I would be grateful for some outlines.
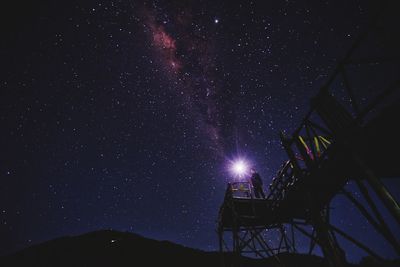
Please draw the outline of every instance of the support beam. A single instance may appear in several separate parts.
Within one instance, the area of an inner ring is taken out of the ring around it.
[[[273,251],[265,241],[265,240],[258,235],[257,234],[256,238],[259,243],[267,253],[268,250],[274,258],[275,258],[278,263],[280,263],[280,259],[279,258]]]
[[[310,245],[308,254],[311,255],[313,250],[314,250],[314,248],[316,244],[315,240],[314,239],[310,239]],[[313,227],[313,230],[311,234],[311,236],[315,237],[314,236],[315,234],[315,230]]]
[[[342,77],[344,85],[345,88],[349,96],[350,100],[350,102],[355,112],[356,117],[358,117],[360,113],[360,109],[357,102],[353,91],[350,85],[350,82],[347,76],[347,73],[344,65],[343,65],[340,72],[341,72]]]
[[[343,194],[358,208],[361,213],[374,228],[379,233],[389,242],[399,255],[400,253],[400,247],[390,230],[383,220],[383,218],[379,219],[380,223],[379,225],[375,220],[369,213],[363,205],[353,197],[350,193],[345,190],[342,190]],[[375,216],[377,217],[377,215],[375,212]],[[379,216],[381,215],[378,212]],[[372,201],[372,205],[374,205],[373,203]]]
[[[313,217],[312,223],[315,228],[317,238],[320,242],[319,243],[325,257],[329,262],[332,267],[343,267],[347,265],[344,253],[329,230],[329,222],[326,217],[326,213],[316,212]]]
[[[253,252],[257,255],[263,259],[267,258],[263,255],[262,255],[261,251],[262,253],[263,251],[257,249],[255,245],[251,245],[250,243],[247,243],[247,248],[248,246],[251,250]],[[267,255],[269,258],[270,254],[266,251],[264,251]],[[253,236],[252,239],[253,240],[254,240]],[[242,250],[241,251],[242,253]]]
[[[291,224],[291,234],[292,238],[293,252],[296,253],[297,251],[296,247],[296,243],[294,231],[293,221]]]
[[[367,180],[373,189],[386,207],[395,219],[400,226],[400,206],[393,197],[388,191],[384,185],[376,176],[373,172],[356,153],[353,153],[353,157],[355,161],[358,165],[362,172],[364,173]]]
[[[360,242],[356,240],[352,237],[347,234],[341,230],[332,225],[329,225],[330,228],[337,233],[346,239],[353,243],[357,246],[362,249],[377,260],[381,261],[384,259],[374,252],[369,248]]]
[[[281,224],[280,229],[281,235],[286,247],[287,252],[290,252],[290,247],[287,237],[284,226],[282,225]]]
[[[294,223],[294,227],[300,232],[304,235],[311,239],[314,242],[321,246],[320,241],[313,235],[308,233],[307,231],[295,224]]]
[[[225,266],[224,251],[224,244],[223,235],[224,233],[222,229],[218,230],[219,243],[219,247],[220,255],[221,266]]]

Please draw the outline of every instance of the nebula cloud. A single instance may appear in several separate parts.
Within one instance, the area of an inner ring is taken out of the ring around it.
[[[218,156],[224,157],[226,148],[226,138],[232,131],[232,127],[234,119],[234,115],[231,109],[231,94],[227,93],[225,88],[220,79],[216,62],[216,55],[212,36],[206,37],[199,35],[193,25],[198,25],[193,19],[189,10],[179,11],[174,12],[180,15],[172,16],[167,24],[162,19],[158,19],[159,16],[155,10],[147,8],[143,10],[145,25],[149,31],[148,36],[154,49],[155,55],[161,63],[167,74],[174,82],[174,87],[178,90],[188,109],[193,115],[198,118],[199,126],[208,138],[210,144],[209,148],[214,150]]]
[[[179,73],[182,67],[181,61],[177,58],[176,40],[167,33],[163,25],[158,25],[155,20],[155,16],[148,12],[146,19],[146,25],[149,27],[153,45],[159,54],[161,59],[162,59],[168,70],[172,71],[174,73]]]

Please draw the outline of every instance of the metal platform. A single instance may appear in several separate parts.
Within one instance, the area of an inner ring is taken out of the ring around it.
[[[367,246],[332,224],[330,220],[330,204],[333,198],[339,194],[343,195],[350,201],[349,205],[355,206],[371,225],[393,249],[400,257],[400,244],[387,223],[370,194],[371,189],[400,227],[400,206],[381,181],[384,177],[400,177],[399,153],[400,149],[400,128],[397,124],[400,116],[400,56],[398,48],[395,54],[387,50],[381,50],[382,56],[366,54],[360,59],[357,50],[376,52],[374,48],[363,49],[363,44],[375,39],[371,37],[379,24],[380,32],[387,25],[380,21],[397,15],[392,9],[387,9],[388,13],[384,13],[372,23],[369,29],[358,38],[317,95],[311,100],[311,108],[296,130],[289,136],[281,132],[280,136],[282,145],[288,157],[270,184],[266,199],[255,199],[252,195],[250,184],[237,185],[229,184],[219,213],[218,224],[218,232],[221,252],[231,251],[238,257],[247,252],[258,258],[277,257],[282,252],[296,253],[295,231],[310,238],[309,254],[318,245],[331,266],[346,266],[345,252],[340,248],[336,235],[339,235],[378,260],[383,259]],[[356,99],[348,67],[364,69],[362,64],[381,68],[378,72],[387,74],[382,81],[368,74],[352,74],[357,78],[362,78],[361,84],[368,85],[375,82],[379,92],[369,99]],[[349,183],[353,183],[359,190],[358,194],[364,198],[364,203],[344,188]],[[279,233],[279,242],[271,242],[269,235],[273,229]],[[399,33],[396,27],[393,42],[400,43]],[[392,62],[390,66],[385,68],[386,62]],[[231,233],[230,237],[226,239],[226,233]],[[240,261],[233,261],[239,267]],[[231,247],[226,241],[232,241]],[[312,233],[306,227],[312,228]]]

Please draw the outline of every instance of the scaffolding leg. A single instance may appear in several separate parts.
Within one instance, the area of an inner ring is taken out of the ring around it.
[[[219,244],[220,257],[221,265],[223,267],[225,267],[224,253],[223,244],[223,234],[224,234],[223,230],[218,230]]]
[[[325,257],[329,263],[333,267],[342,267],[346,266],[346,262],[344,253],[337,243],[332,235],[329,230],[329,222],[326,221],[326,217],[324,213],[319,213],[314,216],[313,223],[315,230],[316,230],[317,238],[320,242],[321,248]]]

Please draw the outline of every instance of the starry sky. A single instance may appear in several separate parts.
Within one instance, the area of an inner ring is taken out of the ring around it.
[[[205,250],[217,249],[216,219],[229,177],[225,164],[238,156],[244,156],[256,167],[267,185],[287,156],[280,147],[279,130],[293,131],[309,109],[310,98],[319,90],[359,33],[366,25],[375,11],[372,1],[138,1],[130,0],[98,1],[47,1],[31,3],[16,1],[1,8],[0,143],[0,255],[63,235],[72,235],[105,228],[133,232],[155,239],[166,240]],[[353,233],[361,235],[368,225],[340,201],[341,210],[337,222],[343,226],[359,225]],[[348,244],[351,260],[357,260],[363,255]],[[390,258],[396,254],[383,246],[377,246],[378,250]],[[366,236],[367,241],[375,242],[375,237]]]

